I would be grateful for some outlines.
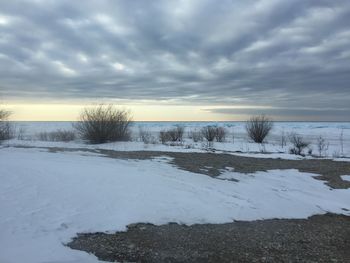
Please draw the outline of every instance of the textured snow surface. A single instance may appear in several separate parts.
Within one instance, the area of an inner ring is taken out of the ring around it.
[[[307,155],[310,150],[313,156],[318,156],[332,158],[341,161],[350,161],[350,122],[275,122],[274,127],[266,141],[263,145],[252,142],[247,136],[244,122],[136,122],[131,126],[133,142],[121,142],[111,143],[89,146],[78,140],[67,143],[40,141],[38,135],[43,132],[49,132],[56,131],[60,129],[67,130],[73,130],[72,122],[13,122],[17,132],[17,139],[6,142],[7,145],[19,145],[53,147],[66,147],[75,148],[84,147],[116,150],[121,151],[162,151],[185,152],[202,152],[208,150],[207,142],[194,142],[189,137],[191,131],[200,131],[204,126],[213,125],[224,127],[227,133],[225,142],[216,142],[211,146],[211,150],[218,152],[240,152],[251,157],[267,158],[299,159],[302,157],[289,154],[289,150],[292,146],[288,141],[288,135],[295,132],[301,135],[311,145],[303,152]],[[175,127],[177,124],[185,127],[184,140],[180,145],[174,146],[162,145],[159,141],[159,131]],[[140,139],[139,132],[140,128],[153,136],[154,144],[144,144]],[[323,137],[327,146],[320,154],[319,152],[317,142],[319,135]],[[282,133],[287,141],[287,145],[281,145],[282,137]]]
[[[330,212],[350,215],[350,189],[332,190],[321,181],[314,179],[312,174],[302,173],[295,170],[275,170],[250,174],[242,174],[229,170],[216,179],[211,177],[180,170],[168,163],[166,158],[157,158],[153,160],[120,160],[91,155],[87,156],[82,152],[58,153],[49,153],[44,150],[12,148],[0,148],[0,263],[16,262],[39,263],[98,262],[95,257],[84,252],[72,250],[62,245],[80,232],[113,231],[125,230],[128,224],[140,222],[159,224],[174,222],[185,224],[210,223],[223,223],[235,220],[249,220],[273,218],[305,218],[315,214]]]

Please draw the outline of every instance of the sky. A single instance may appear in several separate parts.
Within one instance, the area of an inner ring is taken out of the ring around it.
[[[243,120],[252,115],[265,114],[276,120],[323,121],[350,121],[350,0],[344,0],[219,0],[138,0],[92,1],[50,0],[10,1],[0,0],[0,104],[14,112],[12,118],[16,120],[75,120],[82,108],[102,103],[111,103],[131,110],[135,120]]]

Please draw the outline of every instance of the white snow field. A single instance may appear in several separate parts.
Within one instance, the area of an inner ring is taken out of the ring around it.
[[[183,224],[208,223],[223,223],[235,220],[249,220],[273,218],[305,218],[315,214],[331,212],[350,216],[350,189],[331,189],[321,181],[313,178],[314,174],[301,173],[296,170],[275,170],[245,175],[229,170],[223,173],[218,179],[177,169],[168,163],[166,157],[140,161],[112,159],[92,154],[84,156],[82,152],[50,153],[42,149],[30,149],[7,147],[1,147],[0,155],[0,263],[69,263],[98,262],[95,256],[63,246],[79,232],[114,231],[124,231],[128,224],[142,222],[161,224],[176,222]],[[237,183],[230,179],[239,179]]]
[[[44,132],[51,132],[59,129],[68,130],[73,130],[72,126],[72,122],[13,122],[18,134],[15,139],[8,141],[6,145],[22,145],[58,147],[69,147],[73,148],[84,147],[109,149],[123,151],[179,151],[184,152],[191,151],[197,152],[209,150],[206,142],[194,142],[189,137],[190,131],[200,131],[201,128],[208,125],[214,125],[224,127],[227,133],[225,142],[215,142],[210,150],[229,152],[240,152],[244,155],[248,155],[252,157],[266,158],[301,159],[301,157],[289,154],[289,150],[292,146],[288,141],[288,134],[295,132],[302,136],[310,145],[305,151],[306,155],[310,149],[313,156],[318,156],[317,137],[322,136],[325,140],[326,148],[322,152],[322,157],[327,158],[338,159],[342,161],[350,161],[350,122],[275,122],[274,127],[266,141],[263,145],[255,143],[248,139],[246,134],[244,122],[136,122],[131,126],[133,141],[127,142],[108,143],[99,145],[87,146],[78,140],[67,143],[40,141],[38,134]],[[162,145],[158,139],[159,131],[168,129],[176,126],[180,125],[185,128],[184,141],[180,145],[174,146]],[[153,137],[156,143],[145,144],[140,140],[139,131],[140,128],[150,133]],[[281,146],[282,137],[282,133],[287,141],[287,145]]]

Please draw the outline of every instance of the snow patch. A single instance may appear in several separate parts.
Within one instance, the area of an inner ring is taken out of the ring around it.
[[[314,179],[314,174],[302,173],[296,170],[277,170],[247,174],[236,173],[232,169],[223,173],[218,179],[181,170],[169,164],[167,159],[129,161],[95,156],[83,156],[79,153],[51,153],[37,149],[1,148],[0,153],[0,262],[25,262],[29,263],[60,262],[98,262],[94,256],[81,251],[76,251],[61,245],[67,242],[79,232],[120,231],[126,230],[128,224],[140,222],[158,224],[165,224],[169,222],[176,222],[189,225],[200,223],[224,223],[236,220],[251,220],[273,218],[306,218],[314,214],[320,214],[328,212],[350,215],[350,189],[331,189],[321,181]]]
[[[350,182],[350,175],[344,175],[340,177],[343,179],[341,180],[348,181]]]

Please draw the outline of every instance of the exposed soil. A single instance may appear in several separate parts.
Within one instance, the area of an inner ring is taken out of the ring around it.
[[[350,175],[350,162],[335,161],[324,159],[287,160],[283,159],[262,158],[246,157],[230,154],[204,153],[163,152],[151,151],[128,151],[130,152],[96,149],[91,149],[81,148],[77,149],[63,148],[52,148],[40,147],[53,152],[76,151],[81,151],[97,153],[104,155],[111,158],[124,159],[150,159],[161,156],[168,156],[172,158],[171,163],[181,169],[214,177],[218,176],[228,167],[232,167],[236,172],[247,173],[253,173],[257,171],[264,171],[276,169],[297,169],[302,172],[315,173],[315,178],[326,181],[326,184],[335,189],[345,189],[350,188],[350,182],[341,179],[340,175]]]
[[[350,217],[338,215],[327,214],[314,216],[307,219],[277,219],[247,222],[236,222],[224,224],[205,224],[188,226],[171,223],[166,225],[157,226],[149,224],[137,224],[129,226],[127,232],[118,232],[114,234],[97,233],[89,234],[80,234],[67,245],[72,248],[89,252],[97,256],[100,260],[124,262],[350,262]]]

